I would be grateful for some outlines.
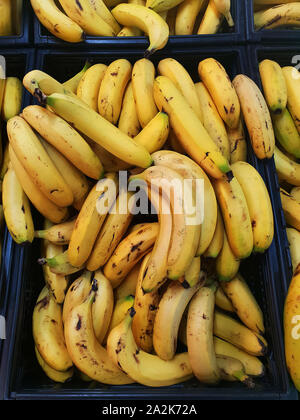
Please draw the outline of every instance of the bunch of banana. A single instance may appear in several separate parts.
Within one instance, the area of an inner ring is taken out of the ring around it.
[[[299,29],[299,25],[300,7],[299,2],[292,0],[254,0],[255,11],[254,16],[254,25],[256,30],[271,29],[284,28],[295,29]]]

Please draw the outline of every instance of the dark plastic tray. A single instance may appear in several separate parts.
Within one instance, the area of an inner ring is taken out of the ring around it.
[[[77,48],[80,46],[87,45],[92,48],[96,48],[98,47],[110,49],[114,48],[119,50],[121,48],[145,49],[149,46],[148,38],[144,36],[140,37],[98,37],[86,36],[85,40],[79,44],[68,43],[54,36],[45,28],[41,25],[38,19],[34,15],[34,31],[35,45],[40,47],[69,48]],[[199,36],[195,35],[191,36],[170,36],[168,44],[165,48],[174,46],[181,47],[193,47],[205,45],[219,45],[224,44],[231,45],[241,43],[245,40],[246,35],[245,30],[245,9],[244,0],[232,0],[232,14],[235,21],[235,27],[233,33],[226,32],[213,35],[203,35]]]
[[[289,269],[285,254],[281,250],[280,244],[283,227],[276,216],[275,239],[271,247],[264,255],[253,256],[242,264],[241,271],[247,279],[265,315],[266,335],[270,349],[268,356],[264,360],[267,370],[266,376],[256,381],[258,386],[253,390],[249,390],[239,383],[225,383],[217,387],[208,387],[194,380],[179,385],[166,388],[148,388],[134,384],[129,386],[118,387],[84,383],[77,379],[63,385],[54,384],[45,375],[35,360],[31,321],[33,310],[37,297],[43,285],[42,271],[36,262],[39,257],[40,248],[38,241],[26,248],[16,247],[14,257],[14,273],[12,278],[14,294],[9,306],[12,321],[10,333],[5,343],[0,374],[0,399],[65,399],[130,400],[218,400],[222,399],[241,400],[297,400],[297,394],[289,379],[285,366],[282,324],[283,291],[286,287],[286,274]],[[61,81],[65,80],[82,67],[86,58],[94,59],[94,62],[108,63],[118,58],[125,57],[133,62],[144,56],[142,52],[125,51],[119,52],[86,52],[82,51],[68,52],[47,50],[38,52],[36,65]],[[166,52],[161,51],[153,57],[154,64],[167,55],[177,59],[188,69],[195,81],[199,79],[197,73],[198,61],[208,57],[214,57],[223,64],[232,78],[239,73],[249,73],[245,50],[240,47],[224,47],[218,49],[209,47],[190,51],[172,48]],[[266,180],[275,210],[281,208],[277,194],[274,194],[265,173],[263,163],[258,161],[249,147],[249,162],[255,166]],[[39,222],[36,217],[37,227]]]
[[[9,321],[7,317],[8,312],[13,313],[8,308],[10,296],[10,293],[13,293],[12,281],[13,279],[12,271],[15,254],[16,245],[12,239],[5,226],[5,228],[2,251],[2,261],[0,273],[0,315],[6,317],[6,322],[7,336],[10,332]],[[0,50],[0,55],[2,55],[6,58],[7,72],[7,76],[13,76],[18,77],[22,80],[27,71],[33,67],[35,60],[35,55],[34,50],[28,50],[24,49],[20,50]],[[30,103],[31,99],[30,95],[24,90],[23,95],[23,106],[27,106]],[[4,341],[0,339],[0,361],[4,342]],[[6,136],[2,135],[3,143],[3,150],[6,142]],[[5,124],[2,123],[2,129],[5,130]]]
[[[282,44],[287,44],[289,45],[294,42],[300,42],[300,28],[295,30],[289,29],[268,29],[257,31],[254,27],[254,22],[253,13],[254,15],[253,6],[253,0],[244,0],[246,3],[246,18],[247,24],[246,33],[247,31],[246,37],[247,41],[254,43],[270,43],[279,45]],[[280,3],[280,1],[277,2]]]
[[[0,36],[0,48],[7,48],[14,47],[18,48],[24,46],[31,47],[33,40],[33,26],[32,11],[31,6],[29,0],[23,0],[23,8],[20,34],[16,35],[8,36]]]

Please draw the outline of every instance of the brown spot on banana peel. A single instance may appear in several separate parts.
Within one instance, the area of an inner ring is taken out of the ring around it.
[[[43,299],[38,302],[37,302],[36,306],[40,306],[39,307],[38,311],[40,311],[40,310],[45,308],[49,305],[50,299],[50,297],[49,296],[45,296]]]
[[[80,315],[78,315],[78,320],[75,328],[78,332],[81,328],[82,324],[82,319]]]
[[[79,0],[75,0],[76,4],[80,10],[81,11],[83,11],[83,8]]]

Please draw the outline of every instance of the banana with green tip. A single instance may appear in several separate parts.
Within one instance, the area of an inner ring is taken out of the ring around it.
[[[80,82],[82,78],[91,65],[88,60],[85,64],[83,68],[83,69],[74,76],[63,83],[63,86],[68,90],[69,90],[75,94],[77,94],[77,89]]]
[[[244,384],[249,388],[254,388],[255,385],[252,379],[246,374],[244,364],[239,360],[228,356],[222,355],[217,355],[217,363],[220,371],[220,375],[222,380],[230,382],[234,382],[238,381]]]
[[[39,259],[38,262],[41,266],[47,264],[52,272],[56,274],[66,275],[70,275],[78,272],[85,268],[84,264],[83,266],[76,267],[70,264],[68,256],[68,250],[67,250],[62,253],[58,255],[51,258],[46,258],[44,257]]]
[[[77,219],[72,219],[72,220],[59,224],[53,225],[47,229],[39,230],[35,231],[35,237],[38,238],[46,240],[54,244],[59,245],[66,245],[69,243],[74,227],[76,220]]]
[[[259,65],[259,70],[263,88],[265,98],[267,102],[269,108],[273,114],[278,115],[282,113],[286,109],[287,103],[287,89],[285,79],[282,70],[280,66],[276,61],[266,59],[261,61]]]

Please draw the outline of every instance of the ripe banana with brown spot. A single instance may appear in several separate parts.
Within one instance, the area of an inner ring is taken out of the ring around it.
[[[286,191],[282,188],[280,188],[280,193],[283,211],[284,213],[285,219],[288,225],[300,231],[300,203],[296,200]]]
[[[238,161],[247,161],[247,144],[245,132],[242,118],[241,118],[237,127],[238,128],[231,129],[227,128],[227,132],[228,138],[230,145],[230,163],[232,164]]]
[[[77,88],[77,93],[76,91],[77,96],[91,108],[98,113],[98,100],[100,88],[103,79],[107,68],[105,64],[100,63],[92,66],[87,70],[81,79]]]
[[[46,229],[40,230],[35,231],[35,237],[38,238],[46,240],[56,245],[66,245],[69,243],[74,227],[76,220],[77,219],[72,219],[72,220],[59,224],[54,225]]]
[[[143,260],[140,260],[133,268],[128,274],[121,284],[115,289],[114,288],[114,292],[115,300],[117,301],[127,296],[135,294],[138,277],[140,271],[141,265]]]

